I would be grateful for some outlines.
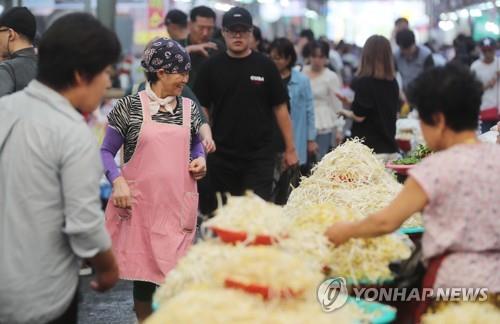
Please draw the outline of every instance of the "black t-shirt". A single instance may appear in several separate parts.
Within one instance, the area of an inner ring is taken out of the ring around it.
[[[285,145],[283,137],[276,120],[274,120],[273,133],[273,148],[275,152],[280,153],[284,152],[285,148]],[[288,85],[291,79],[291,73],[288,77],[284,78],[282,78],[282,83],[287,93],[286,98],[286,102],[289,114],[291,110],[290,98],[288,92]]]
[[[394,153],[398,151],[397,143],[395,139],[397,114],[399,109],[399,88],[396,80],[383,80],[370,77],[363,77],[354,80],[351,87],[355,93],[352,109],[357,116],[366,117],[364,121],[360,123],[354,122],[352,128],[352,137],[365,138],[365,144],[374,150],[377,154],[386,153]]]
[[[194,86],[194,90],[202,106],[209,110],[212,123],[213,136],[217,146],[217,153],[242,158],[259,158],[272,156],[273,146],[273,130],[276,126],[273,107],[285,103],[287,99],[287,92],[283,86],[280,75],[275,65],[270,59],[259,53],[253,52],[248,56],[244,58],[232,58],[226,53],[219,54],[209,59],[201,68]]]

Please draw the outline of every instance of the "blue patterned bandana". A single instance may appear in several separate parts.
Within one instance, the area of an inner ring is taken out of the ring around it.
[[[156,72],[163,69],[167,73],[182,73],[189,72],[191,68],[191,64],[189,55],[185,49],[180,44],[173,40],[163,37],[151,42],[145,49],[141,63],[142,67],[148,72]]]

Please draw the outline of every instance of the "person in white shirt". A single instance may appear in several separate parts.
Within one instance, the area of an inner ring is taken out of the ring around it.
[[[332,136],[335,135],[337,144],[340,142],[343,134],[342,130],[345,122],[337,116],[342,107],[341,101],[337,98],[336,94],[340,92],[342,84],[337,74],[326,67],[329,53],[329,47],[328,43],[321,41],[316,41],[309,44],[310,58],[311,64],[304,67],[303,72],[310,78],[314,101],[317,136],[316,141],[319,147],[318,154],[318,159],[321,159],[328,152],[332,142]]]
[[[489,131],[491,127],[495,126],[499,119],[500,87],[498,80],[500,73],[500,63],[495,54],[496,46],[495,40],[490,38],[485,38],[480,42],[480,46],[482,54],[482,58],[475,61],[471,66],[471,70],[475,72],[476,76],[483,84],[483,91],[482,101],[480,109],[481,131],[483,133]]]

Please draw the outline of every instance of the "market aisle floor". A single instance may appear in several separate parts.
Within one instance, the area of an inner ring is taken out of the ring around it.
[[[79,324],[135,324],[135,315],[133,311],[132,288],[132,283],[129,281],[120,281],[113,289],[106,293],[102,294],[98,294],[90,289],[89,284],[93,276],[80,276],[80,283],[81,298],[79,306]]]

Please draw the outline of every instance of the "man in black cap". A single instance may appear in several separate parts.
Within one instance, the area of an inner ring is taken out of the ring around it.
[[[164,23],[170,38],[176,41],[180,41],[184,40],[187,36],[188,19],[187,14],[182,11],[177,9],[174,9],[169,11],[165,17]]]
[[[284,164],[288,167],[298,164],[297,154],[294,146],[291,122],[287,107],[287,92],[282,84],[281,77],[274,63],[261,53],[252,51],[249,47],[253,24],[251,14],[244,8],[234,7],[223,15],[223,35],[228,50],[212,57],[201,67],[194,89],[202,106],[207,110],[211,120],[214,138],[218,151],[208,156],[208,169],[210,182],[215,191],[235,195],[241,195],[247,190],[251,190],[266,200],[270,200],[271,196],[275,159],[274,135],[273,130],[277,124],[285,145]]]
[[[36,32],[36,23],[35,18],[31,12],[25,7],[14,7],[3,14],[0,18],[0,56],[6,59],[0,63],[0,97],[23,89],[36,76],[37,64],[37,59],[33,44]]]

